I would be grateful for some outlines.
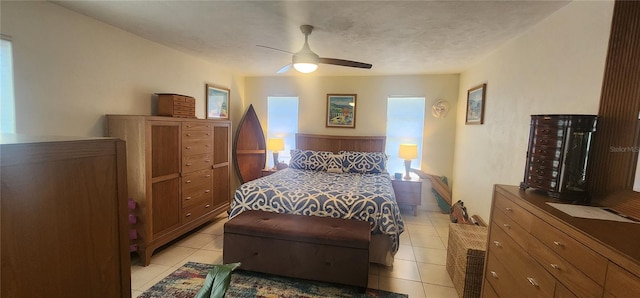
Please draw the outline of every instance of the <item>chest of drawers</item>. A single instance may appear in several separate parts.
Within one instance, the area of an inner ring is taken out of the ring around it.
[[[485,261],[483,297],[640,297],[640,250],[636,249],[640,246],[640,224],[588,219],[571,217],[545,203],[553,200],[534,192],[521,190],[514,186],[496,185],[492,205],[487,254]]]
[[[595,131],[597,116],[593,115],[532,115],[529,142],[524,177],[521,188],[525,189],[530,187],[545,191],[552,197],[562,199],[573,199],[579,196],[583,197],[586,190],[586,172],[590,149],[592,135]]]
[[[158,116],[165,116],[183,118],[196,118],[195,111],[195,98],[188,96],[181,95],[175,94],[158,94]]]

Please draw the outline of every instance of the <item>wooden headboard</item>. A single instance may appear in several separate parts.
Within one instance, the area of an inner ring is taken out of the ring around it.
[[[324,135],[306,134],[298,133],[296,136],[296,148],[303,150],[330,151],[336,153],[341,150],[348,151],[373,152],[384,152],[385,148],[386,136],[342,136]]]

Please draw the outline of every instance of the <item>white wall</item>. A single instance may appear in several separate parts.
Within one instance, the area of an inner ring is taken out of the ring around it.
[[[562,8],[527,32],[505,44],[476,65],[461,74],[457,112],[453,188],[453,200],[463,200],[471,214],[478,214],[488,221],[493,188],[494,184],[518,185],[523,179],[529,133],[530,114],[597,114],[598,110],[614,1],[575,1]],[[482,83],[487,83],[485,125],[465,125],[466,102],[467,90]]]
[[[346,77],[297,76],[293,77],[249,77],[245,79],[246,105],[253,104],[265,132],[267,131],[267,96],[298,96],[300,113],[298,131],[304,133],[339,135],[386,135],[386,106],[388,96],[411,96],[426,97],[422,170],[429,173],[451,177],[452,173],[455,128],[456,118],[455,108],[458,98],[459,78],[457,74],[442,75],[375,76]],[[357,94],[356,129],[325,128],[326,106],[326,96],[331,93]],[[432,104],[441,99],[447,100],[452,108],[446,118],[442,119],[435,118],[431,112]],[[423,188],[423,209],[433,209],[434,200],[428,187]]]
[[[244,109],[241,98],[243,90],[242,79],[234,76],[232,72],[221,67],[150,41],[76,13],[49,2],[13,2],[1,1],[1,34],[10,35],[13,40],[17,133],[37,135],[104,136],[104,114],[133,114],[150,115],[156,110],[152,108],[152,93],[177,93],[196,97],[196,115],[204,119],[206,82],[231,88],[231,119],[238,121]]]

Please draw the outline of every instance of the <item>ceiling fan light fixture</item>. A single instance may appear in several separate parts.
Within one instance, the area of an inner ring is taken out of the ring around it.
[[[318,65],[313,63],[308,63],[301,62],[293,64],[293,67],[298,71],[302,73],[310,73],[315,71],[318,67]]]

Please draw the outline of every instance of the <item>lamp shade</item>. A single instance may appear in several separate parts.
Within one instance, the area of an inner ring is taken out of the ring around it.
[[[268,140],[267,149],[272,151],[276,152],[284,150],[284,139],[280,138],[272,138]]]
[[[416,144],[400,144],[398,156],[403,159],[406,160],[410,160],[414,159],[418,157],[418,149]]]
[[[310,73],[314,71],[318,68],[318,65],[313,63],[296,63],[293,65],[296,70],[303,73]]]

